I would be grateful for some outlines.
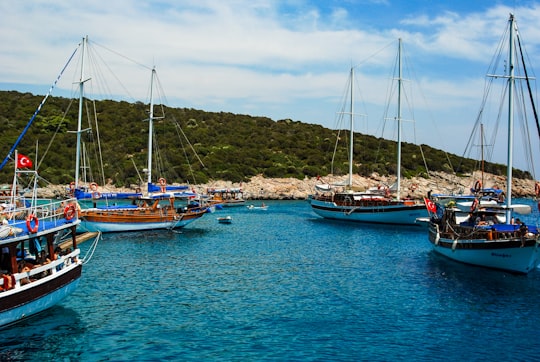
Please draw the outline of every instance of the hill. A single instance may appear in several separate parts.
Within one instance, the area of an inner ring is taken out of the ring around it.
[[[336,131],[320,126],[287,119],[275,121],[268,118],[222,112],[209,112],[193,109],[156,106],[155,143],[159,149],[155,163],[161,170],[154,173],[180,183],[205,184],[212,180],[238,182],[247,181],[258,174],[268,178],[288,178],[303,179],[331,174],[342,175],[348,173],[347,158],[348,152],[345,146],[335,156],[332,168],[332,156],[336,141]],[[84,105],[84,115],[90,115],[83,125],[87,130],[82,135],[87,156],[83,161],[88,179],[121,187],[141,183],[141,171],[146,163],[147,153],[147,104],[107,100],[95,101],[87,100]],[[54,184],[67,184],[73,180],[74,174],[77,120],[78,105],[76,101],[61,97],[50,97],[17,149],[38,162],[41,176]],[[426,145],[403,143],[402,148],[402,175],[407,178],[428,176],[428,171],[466,174],[478,169],[477,161],[446,153]],[[0,154],[5,156],[44,97],[13,91],[0,91]],[[383,176],[395,174],[396,142],[367,135],[355,134],[354,174],[366,177],[375,173]],[[503,165],[485,162],[485,171],[495,175],[504,175],[506,171]],[[0,182],[10,182],[11,169],[8,165],[0,173]],[[516,170],[515,178],[531,179],[528,173]],[[96,162],[98,153],[102,155],[103,168]],[[346,146],[347,140],[342,137],[339,141]]]

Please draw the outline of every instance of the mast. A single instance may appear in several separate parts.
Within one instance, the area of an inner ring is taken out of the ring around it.
[[[513,130],[514,126],[513,111],[513,97],[515,81],[514,74],[514,37],[515,30],[514,15],[510,13],[509,26],[510,26],[509,33],[509,47],[508,64],[509,68],[508,81],[508,134],[507,165],[507,191],[506,204],[507,208],[506,213],[506,223],[509,224],[511,219],[512,189],[512,178],[513,156]]]
[[[401,98],[402,76],[402,65],[401,60],[402,44],[402,40],[403,39],[399,38],[398,57],[398,98],[397,119],[398,123],[397,142],[397,199],[400,200],[400,189],[401,167],[401,131],[402,127],[401,112]]]
[[[147,177],[147,183],[149,187],[152,181],[152,160],[153,138],[153,118],[154,120],[153,111],[154,104],[153,95],[153,84],[155,73],[155,68],[156,67],[152,68],[152,73],[150,87],[150,98],[149,121],[148,145]]]
[[[354,116],[353,102],[354,96],[353,98],[354,71],[354,67],[351,67],[350,86],[350,140],[349,163],[349,171],[348,184],[351,189],[353,182],[352,180],[353,166],[353,151],[354,139],[353,141],[354,133]]]
[[[484,186],[484,134],[483,125],[481,122],[480,127],[481,147],[481,184],[483,188]]]
[[[84,65],[85,53],[87,45],[88,38],[87,36],[83,38],[82,43],[81,64],[81,68],[79,84],[79,94],[80,92],[79,101],[78,117],[77,130],[76,154],[75,177],[75,189],[77,189],[79,185],[79,179],[81,151],[81,135],[83,131],[82,128],[83,101],[84,97],[84,84],[86,81],[84,78]]]

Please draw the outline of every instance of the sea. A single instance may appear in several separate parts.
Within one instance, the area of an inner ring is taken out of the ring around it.
[[[432,253],[425,228],[377,226],[326,220],[315,215],[306,201],[267,201],[268,210],[249,210],[245,207],[228,208],[209,214],[177,232],[157,231],[104,235],[93,251],[90,241],[80,245],[86,261],[78,290],[58,305],[38,315],[0,331],[0,361],[273,361],[496,361],[540,361],[540,310],[540,269],[521,275],[463,265]],[[217,217],[232,216],[232,224],[219,224]]]

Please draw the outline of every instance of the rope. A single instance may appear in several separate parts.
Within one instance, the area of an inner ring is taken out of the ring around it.
[[[177,232],[174,229],[183,218],[184,215],[180,215],[180,216],[176,222],[177,223],[172,224],[168,229],[173,232]]]
[[[92,258],[97,247],[97,245],[102,236],[102,232],[98,232],[98,234],[91,246],[82,260],[83,260],[83,265],[87,264],[91,259]]]

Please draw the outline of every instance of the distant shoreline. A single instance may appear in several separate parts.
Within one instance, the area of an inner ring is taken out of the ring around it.
[[[189,185],[191,189],[204,195],[209,188],[220,189],[242,189],[243,199],[250,200],[306,200],[310,194],[315,193],[315,185],[325,183],[342,183],[347,180],[346,176],[330,176],[306,178],[302,180],[294,178],[267,178],[260,175],[251,178],[249,182],[234,183],[229,181],[211,181],[205,184]],[[468,194],[477,180],[482,180],[481,172],[476,172],[472,175],[461,177],[439,172],[430,174],[430,178],[417,177],[401,180],[401,197],[410,196],[414,198],[420,198],[426,196],[429,191],[435,193],[460,194],[458,193]],[[356,188],[363,189],[380,186],[385,187],[396,181],[394,177],[389,177],[373,174],[370,178],[353,175],[353,184]],[[514,197],[535,197],[535,180],[514,179],[512,191]],[[506,177],[483,173],[484,187],[497,187],[505,191]],[[42,197],[52,197],[67,192],[68,185],[51,185],[38,191]],[[118,188],[111,185],[97,187],[99,192],[132,192],[138,187],[126,188]]]

